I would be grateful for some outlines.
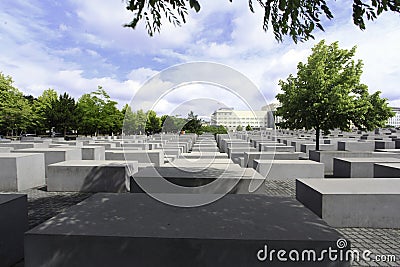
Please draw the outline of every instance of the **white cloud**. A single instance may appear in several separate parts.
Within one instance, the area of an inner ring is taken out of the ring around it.
[[[367,23],[367,30],[363,32],[353,25],[348,12],[339,13],[334,21],[326,26],[326,32],[316,32],[316,39],[296,45],[286,39],[283,43],[277,43],[271,31],[265,33],[262,29],[263,11],[255,5],[255,14],[250,12],[246,1],[237,1],[222,3],[210,0],[204,2],[200,13],[196,14],[191,11],[187,24],[177,28],[167,23],[162,24],[161,33],[149,38],[142,22],[135,31],[121,26],[132,19],[132,13],[126,10],[123,1],[115,2],[106,0],[98,1],[86,1],[70,0],[71,7],[63,11],[68,19],[75,19],[74,24],[64,21],[50,27],[44,10],[34,5],[29,5],[12,15],[0,10],[0,70],[14,78],[17,86],[27,94],[39,95],[44,89],[51,87],[61,92],[66,91],[75,97],[97,89],[97,85],[102,85],[110,95],[122,105],[129,102],[143,83],[163,68],[179,63],[195,61],[213,61],[233,67],[251,79],[270,101],[279,91],[278,80],[287,78],[290,73],[296,74],[296,66],[299,61],[304,61],[311,52],[311,47],[321,39],[331,42],[338,40],[340,46],[348,48],[357,45],[357,57],[364,60],[364,73],[361,80],[368,85],[371,92],[379,90],[395,104],[399,106],[400,93],[398,89],[400,68],[400,54],[397,47],[400,42],[400,28],[397,14],[383,14],[374,22]],[[205,96],[197,93],[202,90],[212,95],[213,91],[193,87],[193,88],[159,102],[159,111],[167,110],[170,106],[180,102],[192,107],[196,101],[188,95],[201,99]],[[134,69],[125,66],[121,57],[138,58]],[[59,38],[68,34],[69,44],[62,43]],[[217,99],[227,100],[230,98],[218,93]],[[233,83],[236,77],[228,77]],[[160,80],[161,88],[166,85]],[[18,6],[25,7],[21,3],[17,1]],[[209,106],[214,108],[212,100]],[[227,107],[232,104],[228,100]]]

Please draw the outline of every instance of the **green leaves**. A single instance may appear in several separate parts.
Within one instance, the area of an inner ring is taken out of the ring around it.
[[[89,94],[85,94],[79,99],[78,103],[78,107],[79,113],[81,117],[79,124],[79,132],[86,134],[97,134],[102,133],[109,134],[121,132],[122,126],[122,121],[123,117],[121,113],[116,106],[117,102],[111,100],[110,97],[102,87],[100,85],[97,90]]]
[[[295,43],[309,40],[314,38],[313,33],[316,28],[324,32],[324,28],[321,22],[321,18],[333,19],[334,17],[328,5],[325,0],[267,0],[265,1],[257,0],[258,4],[264,12],[263,23],[263,28],[266,32],[272,25],[272,30],[276,39],[281,42],[285,36],[290,36]],[[181,26],[181,22],[186,23],[186,17],[188,13],[188,9],[194,9],[196,13],[200,11],[200,2],[197,0],[126,0],[127,9],[133,12],[134,16],[132,21],[124,26],[135,29],[139,21],[144,20],[149,35],[153,36],[155,32],[160,32],[162,17],[165,16],[169,22],[176,26]],[[371,4],[365,1],[359,0],[353,0],[352,8],[354,24],[358,26],[361,30],[365,29],[365,19],[370,20],[374,20],[384,12],[390,11],[400,13],[400,0],[371,0]],[[248,1],[249,10],[254,14],[254,5],[252,0]],[[344,4],[349,5],[349,3]]]
[[[353,60],[356,48],[354,47],[350,50],[340,49],[337,42],[327,45],[323,39],[312,50],[312,54],[308,57],[307,64],[298,63],[297,76],[289,75],[286,81],[281,80],[279,84],[283,93],[276,96],[282,106],[277,109],[277,115],[284,119],[279,127],[293,129],[319,129],[326,133],[333,129],[338,128],[345,131],[349,131],[351,123],[361,129],[371,130],[377,127],[384,126],[385,122],[393,115],[387,105],[387,100],[379,98],[379,92],[369,95],[367,85],[359,83],[362,72],[362,62]]]
[[[9,76],[5,76],[0,71],[0,133],[5,135],[9,134],[14,135],[20,134],[21,132],[26,130],[32,121],[32,109],[28,101],[18,89],[13,86],[13,79]]]

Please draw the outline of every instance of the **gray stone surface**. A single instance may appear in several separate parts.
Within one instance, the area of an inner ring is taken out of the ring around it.
[[[205,158],[203,159],[212,158],[228,158],[228,156],[226,153],[214,152],[201,152],[193,151],[189,153],[183,153],[179,156],[182,158],[188,158],[186,159],[194,158],[192,159],[201,158]]]
[[[400,207],[398,204],[400,200],[400,179],[380,179],[368,178],[360,179],[355,178],[351,179],[296,179],[296,198],[323,219],[330,225],[334,227],[361,227],[384,228],[400,228]]]
[[[373,152],[353,151],[355,152],[345,151],[317,151],[311,150],[310,152],[309,159],[315,161],[319,162],[324,163],[325,169],[325,175],[333,175],[333,159],[336,158],[353,158],[358,157],[358,158],[381,157],[392,157],[399,158],[400,156],[395,153]]]
[[[0,153],[9,153],[14,149],[12,147],[0,147]]]
[[[394,178],[400,178],[400,163],[375,163],[374,166],[374,177],[379,178],[383,178],[387,177]]]
[[[138,163],[136,162],[95,160],[81,160],[79,161],[66,161],[48,165],[48,172],[47,187],[48,191],[86,192],[130,192],[130,177],[138,171]]]
[[[44,154],[45,166],[45,176],[48,177],[47,168],[48,165],[59,162],[70,160],[81,160],[82,158],[82,153],[80,148],[66,148],[62,147],[64,148],[34,148],[22,149],[13,151],[13,152],[18,153],[42,153]]]
[[[105,147],[101,146],[83,146],[81,147],[82,153],[82,160],[105,160]]]
[[[254,159],[279,160],[298,160],[301,153],[299,152],[268,152],[262,151],[264,152],[245,152],[243,156],[244,158],[243,165],[240,166],[242,167],[249,168],[253,168],[254,164],[253,164]]]
[[[24,257],[24,232],[28,230],[28,220],[27,199],[27,195],[17,194],[0,194],[0,267],[6,267],[14,265]]]
[[[334,158],[333,177],[352,178],[374,178],[374,163],[386,163],[399,162],[400,164],[400,159],[396,158]]]
[[[156,167],[157,166],[161,166],[164,162],[164,154],[162,150],[147,150],[133,151],[129,150],[121,151],[114,151],[106,150],[106,160],[120,160],[137,161],[140,163],[154,163]]]
[[[324,178],[324,164],[308,160],[259,160],[255,159],[254,162],[254,167],[261,175],[267,179],[271,179],[278,180],[285,179],[308,178]]]
[[[189,164],[175,164],[175,162],[171,164],[166,164],[162,167],[152,168],[146,168],[135,174],[131,180],[131,192],[136,193],[148,192],[149,193],[177,193],[181,194],[186,192],[192,194],[223,194],[227,193],[234,194],[264,194],[264,190],[263,186],[265,178],[252,169],[244,169],[231,162],[227,164],[222,162],[218,163],[204,164],[206,162]],[[249,190],[251,180],[257,187]],[[181,187],[185,187],[185,191],[181,190]]]
[[[338,150],[341,151],[370,151],[370,152],[374,151],[375,147],[375,143],[366,141],[367,142],[348,141],[339,141],[338,144]]]
[[[266,196],[230,195],[208,205],[196,208],[183,208],[169,206],[159,202],[144,194],[97,194],[26,233],[25,267],[49,265],[57,266],[125,266],[133,263],[137,266],[258,266],[269,263],[258,261],[256,253],[266,245],[271,249],[283,248],[287,250],[313,247],[317,251],[336,245],[336,240],[343,236],[328,226],[320,219],[292,198],[274,198]],[[336,262],[336,266],[348,266],[348,264]],[[185,199],[185,195],[175,197]]]
[[[43,154],[35,153],[0,153],[0,191],[19,191],[35,187],[42,186],[45,184],[45,163]]]

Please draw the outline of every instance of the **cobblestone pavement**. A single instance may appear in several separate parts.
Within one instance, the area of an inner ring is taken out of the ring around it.
[[[361,260],[357,262],[353,262],[352,266],[400,266],[400,230],[394,229],[381,229],[359,228],[337,228],[338,231],[343,234],[347,241],[351,241],[352,249],[357,249],[361,253],[365,250],[369,249],[372,253],[369,257],[374,260],[377,254],[382,258],[386,257],[388,260],[393,254],[396,258],[396,261],[387,262],[367,261]],[[58,214],[67,208],[80,202],[92,195],[91,193],[53,192],[46,192],[45,188],[39,189],[32,189],[21,192],[28,194],[28,205],[29,229],[34,227],[52,217]],[[277,180],[273,181],[268,181],[265,183],[266,195],[291,197],[295,197],[295,182],[288,180]],[[18,267],[23,267],[23,261],[15,266]]]

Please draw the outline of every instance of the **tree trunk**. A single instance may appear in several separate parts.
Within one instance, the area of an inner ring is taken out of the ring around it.
[[[320,139],[319,141],[320,135],[320,131],[319,127],[316,127],[316,151],[319,151],[319,143]]]

